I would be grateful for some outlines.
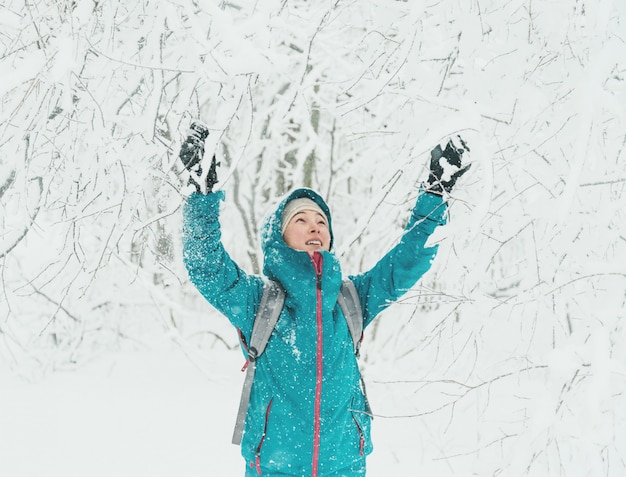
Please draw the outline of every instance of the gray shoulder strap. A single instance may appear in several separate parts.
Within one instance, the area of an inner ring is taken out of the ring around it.
[[[277,282],[271,281],[264,286],[262,297],[256,314],[252,332],[248,349],[248,359],[246,373],[235,427],[232,440],[232,443],[238,445],[241,443],[245,421],[249,404],[250,395],[256,368],[256,360],[264,351],[284,305],[285,294],[281,286]]]
[[[338,302],[345,316],[349,330],[353,341],[355,354],[358,358],[360,354],[360,348],[363,335],[363,315],[360,300],[354,283],[349,278],[342,281]]]
[[[363,316],[361,304],[355,285],[350,279],[343,280],[338,299],[338,302],[344,314],[353,342],[355,355],[358,358],[360,354],[360,348],[363,337]],[[361,375],[361,385],[365,401],[366,413],[373,417],[370,404],[367,396],[367,392],[364,379]]]
[[[274,281],[270,281],[265,285],[263,294],[256,315],[251,336],[248,353],[248,358],[252,361],[263,353],[283,308],[285,297],[285,293],[280,284]]]

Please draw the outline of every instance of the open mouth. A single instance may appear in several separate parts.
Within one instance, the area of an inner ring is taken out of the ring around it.
[[[317,240],[311,240],[306,242],[306,245],[320,246],[322,245],[321,241]]]

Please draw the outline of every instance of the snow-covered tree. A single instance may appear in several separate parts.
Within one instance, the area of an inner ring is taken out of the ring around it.
[[[202,118],[212,130],[206,149],[220,158],[219,185],[227,194],[222,218],[227,249],[250,272],[259,272],[258,227],[266,212],[291,186],[312,186],[324,194],[333,208],[337,248],[347,274],[369,267],[397,240],[427,166],[428,150],[451,134],[461,133],[471,147],[472,168],[452,194],[449,224],[440,232],[440,253],[431,272],[401,303],[389,309],[368,331],[364,367],[375,397],[392,388],[407,398],[374,408],[380,415],[400,417],[424,435],[421,457],[441,476],[471,469],[474,475],[623,475],[625,356],[623,349],[626,276],[625,67],[625,4],[608,0],[510,1],[332,1],[198,2],[193,0],[7,1],[0,7],[0,357],[25,374],[75,366],[103,350],[151,345],[152,340],[166,335],[185,348],[236,347],[236,336],[188,283],[180,255],[180,214],[185,178],[176,154],[191,119]]]

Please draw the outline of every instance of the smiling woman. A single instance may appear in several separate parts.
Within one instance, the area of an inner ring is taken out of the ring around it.
[[[321,210],[313,201],[306,199],[296,199],[288,204],[283,215],[283,237],[286,244],[292,248],[302,251],[307,251],[310,255],[315,251],[321,250],[330,251],[330,234],[326,217]],[[301,207],[309,207],[298,211],[294,214],[289,214],[287,209],[290,205],[299,200],[303,200],[312,204],[312,205],[305,203]]]
[[[203,167],[209,171],[206,183],[199,183],[184,205],[184,259],[191,280],[206,299],[229,319],[238,330],[253,373],[242,402],[232,442],[240,446],[246,464],[246,476],[317,477],[355,477],[365,475],[365,459],[373,450],[370,434],[371,412],[362,386],[353,336],[348,321],[349,309],[345,307],[344,283],[350,282],[361,332],[388,306],[410,289],[429,268],[438,248],[427,247],[426,242],[437,226],[445,223],[446,202],[444,196],[468,167],[461,164],[462,149],[455,149],[450,141],[444,150],[438,146],[432,151],[429,180],[422,186],[400,242],[367,271],[344,278],[339,259],[333,251],[332,217],[328,205],[318,193],[308,188],[295,189],[281,201],[262,227],[263,277],[248,274],[231,259],[222,244],[219,217],[219,204],[225,197],[222,191],[212,192],[217,179],[215,157]],[[284,304],[277,311],[262,348],[257,348],[255,321],[263,322],[268,300],[264,291],[268,278],[283,292]],[[193,128],[179,156],[191,174],[202,159],[204,139]],[[448,180],[443,180],[443,167],[449,163],[458,169]]]

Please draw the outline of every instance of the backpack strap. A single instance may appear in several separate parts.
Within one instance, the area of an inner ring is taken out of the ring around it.
[[[263,294],[256,314],[249,345],[245,346],[248,354],[246,366],[246,374],[242,391],[241,399],[232,440],[233,444],[239,445],[242,439],[245,420],[249,404],[250,395],[256,369],[256,360],[264,351],[284,305],[285,293],[279,283],[271,281],[264,286]]]
[[[363,338],[363,316],[361,304],[355,285],[349,278],[342,281],[338,302],[344,314],[353,342],[355,355],[358,359],[360,356],[360,349]],[[361,374],[360,380],[365,402],[366,411],[373,419],[373,415],[367,394],[365,382]]]
[[[360,348],[363,337],[363,315],[359,297],[354,283],[349,279],[343,280],[338,298],[338,302],[344,314],[353,342],[355,354],[357,358],[360,356]]]

